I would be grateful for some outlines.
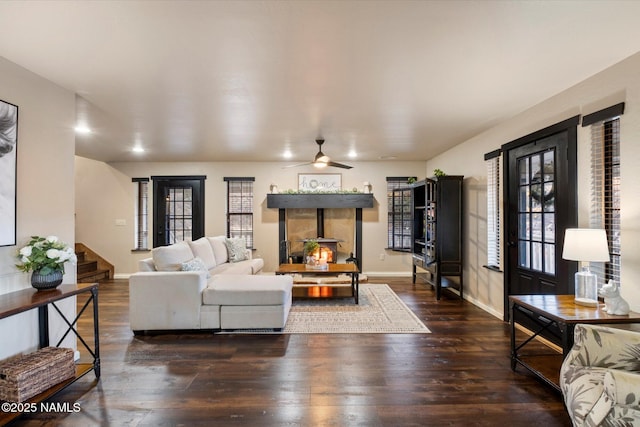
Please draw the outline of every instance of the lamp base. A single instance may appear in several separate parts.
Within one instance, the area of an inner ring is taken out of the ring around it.
[[[598,301],[593,300],[585,298],[580,298],[576,297],[573,302],[578,305],[590,307],[597,307],[598,305]]]
[[[584,267],[582,271],[577,272],[575,275],[575,297],[574,302],[579,305],[591,307],[598,307],[597,275],[589,271],[588,267]]]

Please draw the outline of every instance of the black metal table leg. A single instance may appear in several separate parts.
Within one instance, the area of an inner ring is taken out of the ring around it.
[[[99,340],[99,321],[98,298],[98,287],[91,290],[93,301],[94,341],[94,372],[97,379],[99,379],[101,374],[100,365]]]

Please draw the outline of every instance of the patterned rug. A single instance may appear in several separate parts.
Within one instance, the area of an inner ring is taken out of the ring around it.
[[[257,334],[261,333],[310,334],[367,333],[402,334],[411,333],[430,333],[429,329],[422,322],[402,301],[387,284],[360,284],[359,305],[354,304],[353,298],[320,299],[294,299],[283,333],[270,330],[258,330],[230,331],[226,333],[250,333]]]

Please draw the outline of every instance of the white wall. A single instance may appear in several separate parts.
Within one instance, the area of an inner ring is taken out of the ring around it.
[[[74,159],[75,145],[73,129],[75,118],[75,98],[73,94],[0,57],[0,99],[18,105],[19,111],[17,154],[17,246],[0,247],[0,295],[25,288],[30,288],[30,274],[20,272],[15,266],[17,250],[26,244],[31,235],[55,235],[72,246],[74,242]],[[38,335],[36,310],[0,320],[0,360],[18,353],[32,351],[37,348]],[[59,335],[61,324],[55,313],[51,313],[52,340]],[[75,298],[70,298],[60,305],[65,312],[75,314]],[[62,283],[75,283],[75,267],[68,266]],[[69,338],[62,345],[75,348],[75,339]]]
[[[219,162],[203,163],[120,163],[108,164],[76,156],[76,240],[85,244],[115,265],[117,277],[122,277],[137,271],[137,260],[151,255],[147,253],[131,253],[134,243],[134,228],[135,184],[130,181],[134,177],[149,177],[153,175],[205,175],[205,235],[225,235],[226,183],[222,178],[226,176],[255,176],[254,191],[254,237],[255,255],[265,259],[265,271],[274,271],[278,262],[278,210],[266,208],[266,197],[272,184],[278,185],[280,191],[297,188],[297,173],[318,172],[311,168],[282,169],[283,163],[250,163]],[[411,271],[411,260],[408,255],[387,250],[387,215],[386,176],[416,176],[423,178],[425,162],[351,162],[353,169],[331,171],[342,174],[342,186],[346,189],[357,188],[362,190],[364,181],[368,181],[373,185],[375,208],[363,209],[363,269],[365,273],[379,275],[409,275]],[[126,220],[126,226],[115,226],[117,218]]]
[[[637,195],[640,184],[640,145],[638,141],[640,129],[640,55],[639,53],[479,135],[427,162],[428,175],[437,167],[448,173],[465,175],[465,250],[466,260],[464,269],[466,298],[502,318],[503,313],[503,275],[481,267],[486,263],[486,172],[483,154],[499,148],[503,144],[578,114],[588,114],[619,102],[625,102],[625,112],[621,119],[621,184],[622,294],[631,303],[633,311],[640,312],[640,200]],[[588,128],[578,128],[578,182],[579,226],[588,226],[589,196],[589,152],[590,136]]]

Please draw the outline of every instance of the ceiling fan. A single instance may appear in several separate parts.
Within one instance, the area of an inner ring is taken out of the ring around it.
[[[312,165],[317,168],[324,168],[328,166],[341,168],[346,169],[351,169],[352,166],[347,165],[336,162],[331,161],[329,157],[322,152],[322,146],[325,141],[322,139],[316,139],[315,143],[317,143],[319,147],[319,151],[315,156],[313,161],[305,163],[287,166],[285,167],[294,167],[306,165]]]

